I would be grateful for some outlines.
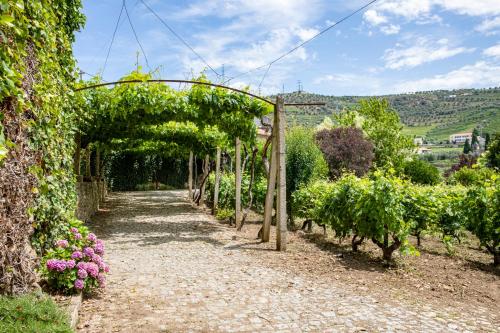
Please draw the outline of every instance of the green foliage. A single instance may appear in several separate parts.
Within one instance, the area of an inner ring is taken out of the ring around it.
[[[467,226],[470,231],[479,238],[481,245],[486,247],[489,252],[494,255],[494,265],[500,265],[500,177],[494,175],[492,178],[481,183],[469,189],[465,199],[465,215],[467,219]]]
[[[452,246],[454,241],[460,241],[461,237],[463,233],[465,224],[464,215],[464,200],[466,192],[465,188],[461,186],[447,186],[445,187],[441,187],[435,188],[437,198],[439,215],[438,218],[438,222],[437,226],[443,237],[443,241],[447,247],[448,251],[452,254],[453,250]]]
[[[430,185],[434,185],[438,184],[441,180],[440,172],[437,168],[428,162],[423,160],[417,159],[413,159],[404,163],[404,174],[414,183],[419,184]]]
[[[493,176],[494,172],[492,169],[477,167],[467,168],[469,167],[464,167],[453,173],[449,178],[447,183],[454,184],[459,184],[464,186],[468,186],[477,185],[482,183]]]
[[[286,133],[286,166],[287,188],[287,197],[289,216],[293,216],[291,209],[293,199],[292,195],[299,187],[317,179],[326,178],[328,173],[328,168],[321,152],[315,143],[312,131],[301,127],[293,127]]]
[[[74,214],[76,199],[72,169],[73,141],[78,115],[75,111],[72,90],[76,77],[75,62],[72,52],[72,42],[74,42],[74,32],[82,26],[85,20],[80,11],[82,5],[80,0],[69,2],[65,0],[39,1],[4,0],[0,4],[2,12],[0,39],[4,40],[0,54],[0,99],[3,103],[8,98],[12,98],[19,113],[30,111],[25,124],[30,133],[30,146],[42,157],[39,165],[33,167],[33,172],[38,178],[38,195],[30,211],[34,221],[35,232],[32,238],[36,250],[40,253],[46,250],[62,230],[61,225],[65,224]],[[26,86],[22,83],[26,74],[27,80],[30,92],[25,92]],[[0,142],[0,150],[4,151],[3,144]]]
[[[405,189],[405,195],[404,202],[405,212],[404,219],[412,225],[411,230],[413,235],[416,235],[418,244],[420,246],[422,233],[427,232],[433,232],[437,227],[437,223],[440,212],[440,206],[439,197],[436,193],[433,187],[429,186],[407,185]]]
[[[3,131],[3,127],[1,123],[0,124],[0,166],[1,166],[2,161],[6,156],[8,152],[5,137]],[[0,119],[1,121],[1,117]]]
[[[488,147],[488,149],[485,155],[485,157],[487,161],[487,166],[491,168],[496,168],[494,169],[500,170],[500,133],[497,133],[493,138],[491,142],[489,142]]]
[[[300,218],[313,220],[317,222],[322,221],[318,210],[323,206],[324,200],[324,196],[328,194],[333,184],[323,180],[319,180],[302,187],[293,193],[293,202],[292,207],[294,215]]]
[[[341,126],[357,126],[363,129],[367,136],[374,145],[375,159],[375,166],[386,169],[393,168],[397,171],[402,171],[405,159],[412,155],[414,147],[412,139],[402,133],[402,126],[398,114],[390,108],[387,100],[371,99],[366,100],[361,100],[355,111],[341,113],[335,116],[337,123]]]
[[[0,332],[7,333],[15,333],[19,332],[34,333],[72,333],[69,322],[69,318],[66,312],[59,308],[49,296],[42,294],[27,294],[25,295],[16,297],[4,296],[0,296]]]

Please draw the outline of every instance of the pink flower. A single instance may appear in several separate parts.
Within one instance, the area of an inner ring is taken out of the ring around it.
[[[90,242],[95,242],[97,239],[96,235],[92,233],[91,233],[87,236],[87,240],[92,241]]]
[[[72,232],[74,234],[78,233],[78,229],[74,227],[72,227],[71,229],[70,227],[70,232]]]
[[[59,240],[56,242],[56,246],[61,248],[65,248],[69,246],[69,244],[67,240]]]
[[[83,257],[83,253],[80,251],[76,251],[72,253],[71,258],[74,259],[81,259]]]
[[[77,273],[77,274],[80,279],[84,279],[88,276],[87,271],[83,269],[79,269]]]
[[[82,239],[82,235],[79,233],[75,233],[74,236],[76,240],[78,240]]]
[[[104,274],[100,273],[97,277],[98,283],[100,288],[105,288],[106,284],[106,278]]]
[[[86,262],[80,262],[76,265],[77,269],[81,270],[80,269],[86,270],[87,264]]]
[[[66,262],[66,267],[71,269],[75,267],[76,263],[75,260],[69,260],[67,261]]]
[[[84,281],[80,279],[76,279],[74,283],[74,287],[79,290],[83,289],[84,287]]]
[[[102,240],[97,240],[94,246],[94,249],[96,253],[100,255],[104,255],[104,251],[105,249],[104,244]]]
[[[56,271],[61,272],[65,270],[66,268],[66,262],[63,260],[53,259],[51,259],[47,261],[46,266],[48,270]]]
[[[104,263],[103,264],[104,268],[103,269],[105,273],[109,273],[110,270],[108,265]]]
[[[102,259],[98,254],[94,254],[93,256],[92,254],[92,261],[97,264],[99,264],[102,260]]]
[[[99,272],[99,268],[96,263],[89,262],[88,264],[87,262],[86,269],[87,273],[92,277],[96,278],[98,276]]]
[[[83,252],[84,256],[89,257],[91,258],[94,254],[94,249],[90,247],[85,247],[83,250]]]

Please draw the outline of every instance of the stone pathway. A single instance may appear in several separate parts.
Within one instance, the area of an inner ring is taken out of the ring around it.
[[[321,280],[286,271],[260,261],[258,251],[248,252],[240,249],[241,242],[235,230],[219,223],[199,209],[193,207],[185,200],[186,192],[181,191],[114,193],[108,199],[107,206],[109,210],[98,214],[92,227],[99,237],[105,239],[107,248],[106,258],[112,269],[105,292],[84,302],[78,327],[79,332],[357,332],[361,331],[416,332],[498,332],[497,313],[491,313],[492,309],[473,308],[474,315],[466,315],[450,309],[434,308],[428,305],[391,304],[377,300],[376,296],[356,295],[348,286],[340,284],[326,284]],[[286,256],[276,253],[276,260],[286,260]],[[262,252],[270,249],[261,247]]]

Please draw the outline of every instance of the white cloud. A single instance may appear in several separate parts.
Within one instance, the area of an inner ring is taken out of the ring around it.
[[[387,26],[383,26],[380,28],[381,32],[387,35],[389,35],[398,34],[400,30],[400,26],[398,25],[391,24]]]
[[[437,41],[432,41],[426,38],[421,37],[414,41],[411,46],[404,48],[397,44],[397,48],[386,50],[383,59],[385,62],[385,67],[392,69],[412,68],[427,63],[452,57],[459,54],[475,51],[464,47],[452,47],[447,39],[441,39]]]
[[[497,58],[500,59],[500,43],[496,45],[488,48],[483,51],[483,54],[489,57]]]
[[[440,6],[446,10],[452,11],[462,15],[478,16],[489,15],[496,15],[500,14],[500,1],[496,0],[477,0],[473,1],[469,0],[432,0],[435,4]]]
[[[387,18],[379,14],[376,10],[370,9],[365,12],[363,16],[366,21],[371,24],[376,26],[385,23],[387,23]]]
[[[500,86],[500,67],[498,64],[481,61],[471,65],[467,65],[446,74],[438,75],[428,78],[404,82],[395,87],[395,91],[400,92],[411,92],[429,90],[448,89],[471,88],[476,88],[496,86]]]
[[[499,33],[500,29],[500,16],[498,16],[492,19],[487,19],[481,22],[475,29],[476,31],[490,35]]]

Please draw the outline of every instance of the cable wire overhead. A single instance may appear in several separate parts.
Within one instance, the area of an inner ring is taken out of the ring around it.
[[[220,75],[196,50],[192,47],[178,34],[153,10],[144,0],[140,0],[145,7],[167,28],[174,36],[178,39],[197,56],[212,72],[216,74],[217,77],[221,76]]]
[[[270,62],[261,66],[254,68],[246,72],[237,75],[225,81],[224,84],[226,84],[234,79],[248,74],[261,69],[268,67],[263,77],[259,88],[263,81],[269,71],[270,67],[274,64],[305,45],[333,28],[347,20],[353,16],[367,8],[379,0],[372,0],[363,6],[352,12],[349,15],[345,16],[338,21],[337,21],[318,33],[276,58]]]
[[[139,39],[133,24],[128,11],[125,0],[123,0],[123,4],[128,21],[135,37],[136,41],[139,46],[144,57],[146,62],[146,64],[149,70],[152,71],[151,66],[150,68],[149,62],[143,47]]]
[[[101,75],[103,75],[107,65],[109,57],[115,38],[119,25],[123,12],[125,4],[125,2],[122,2],[121,10],[120,11],[114,30],[112,36],[111,42],[108,49],[104,64],[102,70]]]

